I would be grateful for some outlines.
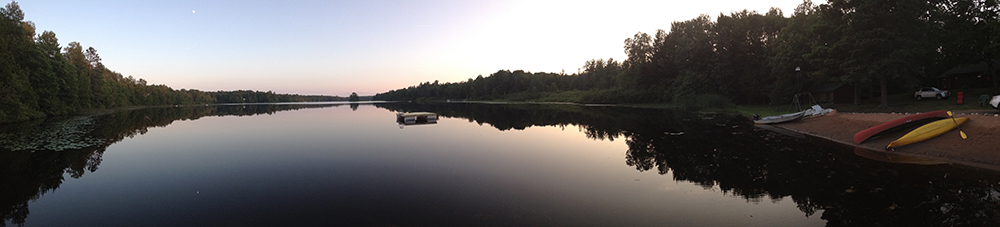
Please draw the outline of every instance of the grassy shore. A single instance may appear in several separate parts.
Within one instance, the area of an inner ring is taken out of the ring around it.
[[[980,105],[979,100],[981,95],[986,95],[991,98],[993,89],[990,88],[986,89],[951,90],[951,97],[942,100],[930,99],[916,100],[911,93],[905,93],[888,95],[888,100],[890,108],[884,109],[878,108],[879,102],[878,98],[866,100],[861,105],[820,103],[822,107],[835,109],[841,112],[878,113],[909,112],[925,112],[939,110],[947,110],[961,112],[996,112],[998,111],[987,105]],[[795,109],[789,103],[780,105],[742,105],[738,106],[739,112],[746,115],[751,115],[756,113],[762,116],[768,116],[777,115],[795,112]],[[963,92],[963,104],[957,104],[957,92]],[[804,105],[804,109],[810,105]]]
[[[930,99],[919,100],[914,99],[910,93],[889,95],[888,98],[890,109],[878,109],[878,100],[874,100],[870,103],[864,103],[860,105],[840,105],[838,110],[853,112],[922,112],[938,110],[969,111],[986,111],[995,110],[987,105],[979,105],[979,99],[981,95],[987,95],[987,97],[992,97],[992,89],[970,89],[968,90],[951,90],[952,96],[942,100]],[[957,92],[964,92],[963,104],[957,104]]]
[[[908,112],[923,112],[939,110],[949,110],[959,112],[984,112],[997,111],[986,105],[979,105],[979,99],[981,95],[993,96],[993,88],[979,89],[950,90],[952,96],[942,100],[931,99],[917,100],[909,92],[889,95],[888,99],[890,108],[884,109],[878,108],[879,102],[878,98],[866,99],[861,105],[847,104],[819,103],[823,108],[832,108],[842,112],[877,113]],[[491,101],[518,103],[535,103],[539,102],[546,103],[552,102],[561,103],[585,103],[585,97],[593,96],[605,91],[561,91],[559,92],[527,92],[508,95],[508,97]],[[734,111],[747,116],[755,114],[762,116],[770,116],[790,113],[798,111],[789,103],[768,105],[737,105]],[[684,107],[678,103],[635,103],[621,102],[613,105],[647,108],[659,108],[670,109]],[[957,104],[957,92],[963,92],[963,104]],[[704,111],[729,112],[733,110],[715,110],[709,109]],[[809,108],[811,104],[803,103],[800,108]]]

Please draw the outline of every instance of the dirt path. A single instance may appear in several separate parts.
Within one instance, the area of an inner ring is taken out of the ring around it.
[[[961,129],[968,135],[968,139],[963,140],[959,134],[958,130],[953,130],[940,136],[921,142],[900,147],[890,151],[884,149],[890,142],[900,137],[918,126],[908,128],[885,134],[879,137],[871,139],[859,145],[853,141],[854,134],[864,129],[914,113],[903,114],[899,113],[884,114],[876,113],[834,113],[824,116],[811,118],[789,123],[778,124],[774,126],[839,142],[845,144],[852,145],[872,151],[882,156],[904,156],[928,159],[1000,171],[1000,117],[993,113],[956,113],[954,117],[967,117],[971,119],[962,125]]]

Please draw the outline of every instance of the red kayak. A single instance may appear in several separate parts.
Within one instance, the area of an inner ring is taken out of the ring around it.
[[[911,115],[890,121],[861,131],[855,134],[854,141],[859,144],[870,138],[879,134],[903,128],[908,125],[917,124],[917,123],[931,121],[949,117],[947,111],[941,110],[939,111],[935,111]]]

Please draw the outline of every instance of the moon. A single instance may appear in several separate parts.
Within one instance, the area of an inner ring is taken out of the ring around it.
[[[192,10],[192,13],[195,14],[196,13],[195,10]]]

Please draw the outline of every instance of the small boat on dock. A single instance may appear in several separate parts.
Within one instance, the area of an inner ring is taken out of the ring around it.
[[[924,123],[949,117],[947,111],[942,110],[938,111],[928,112],[911,115],[893,120],[867,129],[861,131],[855,134],[854,141],[859,144],[871,138],[881,134],[897,130],[911,126],[919,125]]]
[[[896,140],[890,143],[886,148],[892,148],[927,140],[945,133],[957,127],[969,119],[966,116],[961,118],[957,118],[951,119],[951,118],[935,121],[922,126],[908,133]]]
[[[806,111],[802,111],[800,112],[792,113],[788,114],[773,116],[764,117],[759,119],[754,120],[754,124],[775,124],[793,121],[801,119],[806,113]]]
[[[831,108],[823,108],[819,105],[813,105],[811,108],[804,111],[804,118],[817,117],[822,116],[835,112],[835,110]]]

